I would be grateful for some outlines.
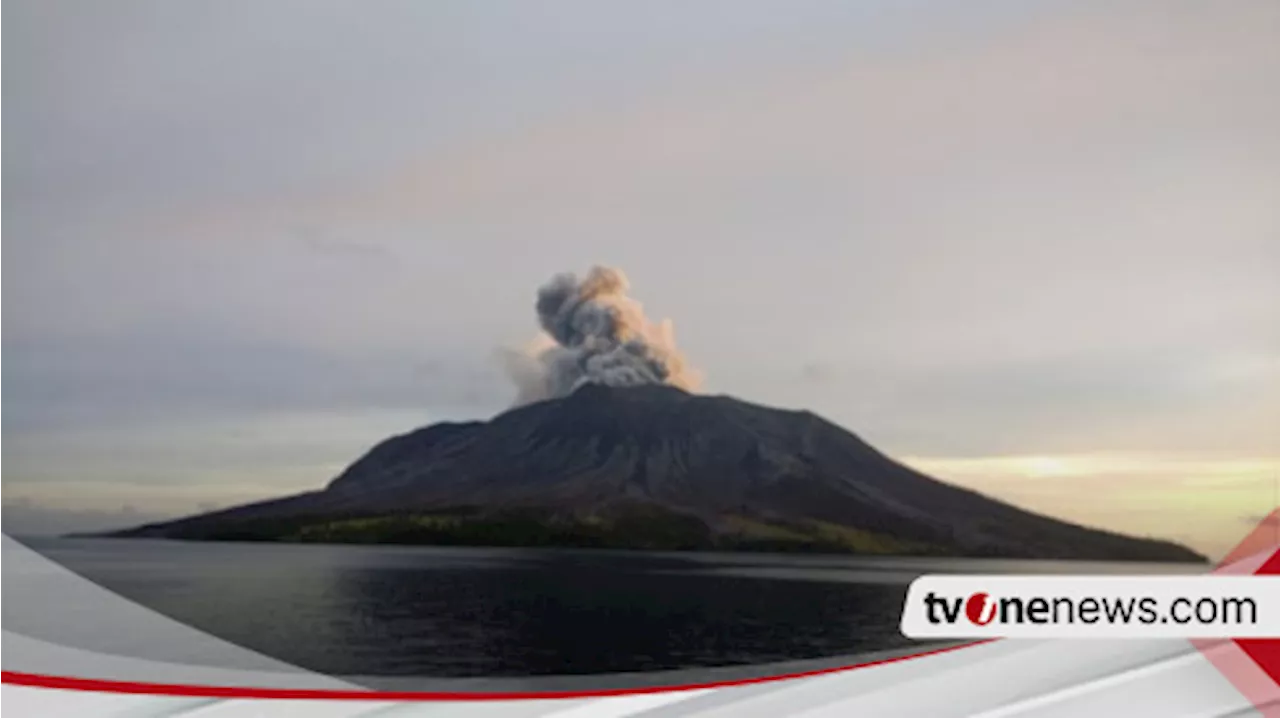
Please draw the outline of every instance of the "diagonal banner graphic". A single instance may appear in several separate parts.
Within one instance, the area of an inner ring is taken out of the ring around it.
[[[1196,640],[1192,642],[1202,653],[1258,710],[1271,717],[1280,716],[1280,639],[1274,637],[1261,639],[1245,638],[1219,642]],[[1280,576],[1280,509],[1274,509],[1243,539],[1227,555],[1214,573],[1220,576]]]
[[[1235,641],[1204,641],[1199,652],[1184,642],[1097,639],[1088,641],[1011,639],[868,664],[856,670],[843,669],[722,685],[679,685],[603,693],[456,695],[376,691],[282,690],[84,680],[25,674],[6,668],[6,690],[37,690],[48,696],[67,692],[106,696],[122,691],[161,702],[204,698],[227,701],[278,702],[293,704],[335,700],[362,706],[374,701],[421,705],[422,700],[441,702],[507,699],[501,702],[511,706],[557,701],[582,702],[585,716],[596,710],[621,710],[628,696],[656,695],[668,690],[689,700],[644,705],[652,715],[699,715],[695,707],[713,705],[736,706],[733,715],[753,715],[752,706],[775,704],[785,694],[785,713],[807,710],[816,715],[840,715],[856,709],[872,714],[911,714],[931,716],[1077,714],[1080,704],[1099,702],[1104,706],[1141,705],[1153,710],[1164,701],[1188,715],[1219,715],[1244,710],[1266,710],[1276,698],[1276,684]],[[1202,580],[1256,580],[1234,574],[1272,571],[1275,551],[1246,558]],[[1232,667],[1233,654],[1265,682],[1249,682],[1249,673]],[[1211,675],[1215,667],[1232,683],[1217,686]],[[1277,641],[1265,638],[1248,645],[1256,653],[1256,646],[1269,647]]]

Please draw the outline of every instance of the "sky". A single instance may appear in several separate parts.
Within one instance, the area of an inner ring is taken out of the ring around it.
[[[1180,540],[1212,556],[1224,553],[1273,507],[1280,474],[1280,85],[1280,5],[1274,2],[925,0],[708,1],[680,6],[587,2],[228,0],[213,2],[18,0],[8,6],[3,92],[4,247],[11,256],[3,277],[3,501],[7,533],[62,531],[125,524],[320,487],[378,439],[438,420],[494,416],[515,397],[495,355],[535,337],[534,291],[554,274],[602,263],[623,268],[649,314],[673,319],[678,342],[710,392],[823,414],[912,466],[1025,507],[1098,527]]]

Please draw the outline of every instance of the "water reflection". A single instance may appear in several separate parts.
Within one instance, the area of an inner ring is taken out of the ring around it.
[[[46,555],[114,591],[221,638],[308,669],[338,675],[474,677],[592,674],[764,663],[845,655],[908,645],[896,627],[908,582],[925,571],[1021,572],[1040,571],[1116,572],[1116,565],[1064,565],[1041,562],[944,562],[916,559],[758,555],[672,554],[454,548],[185,543],[157,541],[61,540],[32,545]],[[1169,570],[1128,564],[1124,571]]]

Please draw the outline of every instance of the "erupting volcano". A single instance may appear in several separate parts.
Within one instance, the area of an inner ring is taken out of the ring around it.
[[[670,322],[651,323],[627,292],[627,282],[619,271],[597,266],[584,279],[562,274],[540,290],[535,309],[545,335],[541,349],[530,354],[508,353],[504,360],[518,391],[516,406],[486,422],[440,423],[387,439],[375,446],[321,490],[128,530],[115,535],[177,538],[672,549],[757,550],[1118,560],[1204,560],[1181,545],[1090,529],[1042,516],[931,478],[893,461],[850,433],[812,413],[772,409],[729,397],[693,394],[696,378],[676,348]]]

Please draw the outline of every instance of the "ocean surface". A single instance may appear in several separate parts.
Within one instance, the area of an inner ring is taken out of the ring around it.
[[[1160,565],[751,554],[619,552],[615,551],[190,542],[107,539],[23,539],[27,545],[98,584],[189,625],[267,655],[327,674],[379,676],[499,677],[593,674],[759,664],[850,655],[917,645],[900,635],[898,622],[908,582],[922,573],[1084,573],[1189,572],[1196,568]]]

